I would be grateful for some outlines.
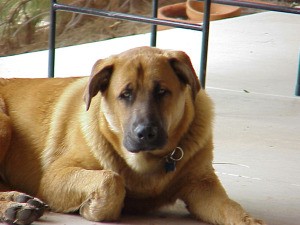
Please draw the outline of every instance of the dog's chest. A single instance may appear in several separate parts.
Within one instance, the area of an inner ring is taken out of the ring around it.
[[[166,195],[171,189],[173,193],[176,186],[177,185],[173,185],[173,179],[172,179],[175,173],[171,172],[172,173],[164,173],[157,175],[146,175],[133,179],[126,179],[126,184],[127,194],[129,197],[142,198],[152,198],[159,197],[162,195]]]

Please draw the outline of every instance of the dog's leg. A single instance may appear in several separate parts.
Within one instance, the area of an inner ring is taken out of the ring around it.
[[[125,187],[123,179],[117,174],[111,171],[105,170],[86,170],[78,167],[58,168],[54,165],[52,165],[53,170],[49,169],[43,178],[38,196],[39,196],[49,205],[51,209],[57,212],[71,212],[79,210],[79,213],[85,218],[92,221],[111,221],[116,220],[119,218],[123,205],[125,194]]]
[[[21,225],[25,224],[29,224],[36,220],[42,216],[47,206],[43,202],[38,199],[25,194],[18,192],[13,191],[9,192],[0,192],[0,220],[7,223]]]
[[[5,184],[0,181],[0,221],[21,225],[25,224],[29,224],[36,220],[42,216],[46,207],[46,205],[38,199],[19,192],[12,191],[8,191],[9,189]],[[9,148],[10,143],[11,139],[12,130],[11,123],[9,116],[8,116],[6,107],[3,99],[0,96],[0,165],[1,165]]]
[[[224,225],[261,225],[266,224],[259,220],[253,218],[246,213],[240,205],[233,200],[229,199],[224,189],[218,179],[216,175],[213,173],[204,180],[200,180],[196,177],[190,177],[189,182],[184,188],[183,192],[182,199],[186,204],[188,209],[192,215],[199,219],[213,224]]]

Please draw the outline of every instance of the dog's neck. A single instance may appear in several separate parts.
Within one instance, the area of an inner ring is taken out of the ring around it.
[[[184,152],[182,148],[180,147],[175,147],[172,151],[164,154],[162,154],[162,152],[157,151],[133,153],[127,153],[125,157],[126,162],[129,167],[140,174],[166,173],[168,173],[172,172],[176,170],[176,165],[184,156]]]

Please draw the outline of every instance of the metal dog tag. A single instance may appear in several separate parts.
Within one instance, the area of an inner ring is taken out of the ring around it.
[[[169,155],[165,157],[165,170],[166,172],[170,172],[175,171],[176,167],[176,162],[180,161],[183,157],[184,156],[184,152],[183,152],[182,148],[178,147],[176,147]]]
[[[174,161],[169,161],[171,162],[166,161],[165,164],[165,170],[166,172],[170,172],[175,171],[176,167],[176,162]]]

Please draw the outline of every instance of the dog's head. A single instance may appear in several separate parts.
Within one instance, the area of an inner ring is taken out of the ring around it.
[[[128,151],[135,153],[139,152],[159,150],[165,149],[166,147],[176,145],[180,134],[186,130],[186,125],[193,116],[189,107],[192,103],[200,89],[200,84],[191,63],[190,59],[184,52],[163,50],[147,47],[140,47],[98,61],[94,65],[90,79],[85,92],[85,99],[87,110],[89,109],[93,98],[100,92],[101,94],[101,111],[105,118],[108,125],[105,129],[110,131],[114,135],[108,135],[114,140],[110,140],[114,146],[118,143]]]

